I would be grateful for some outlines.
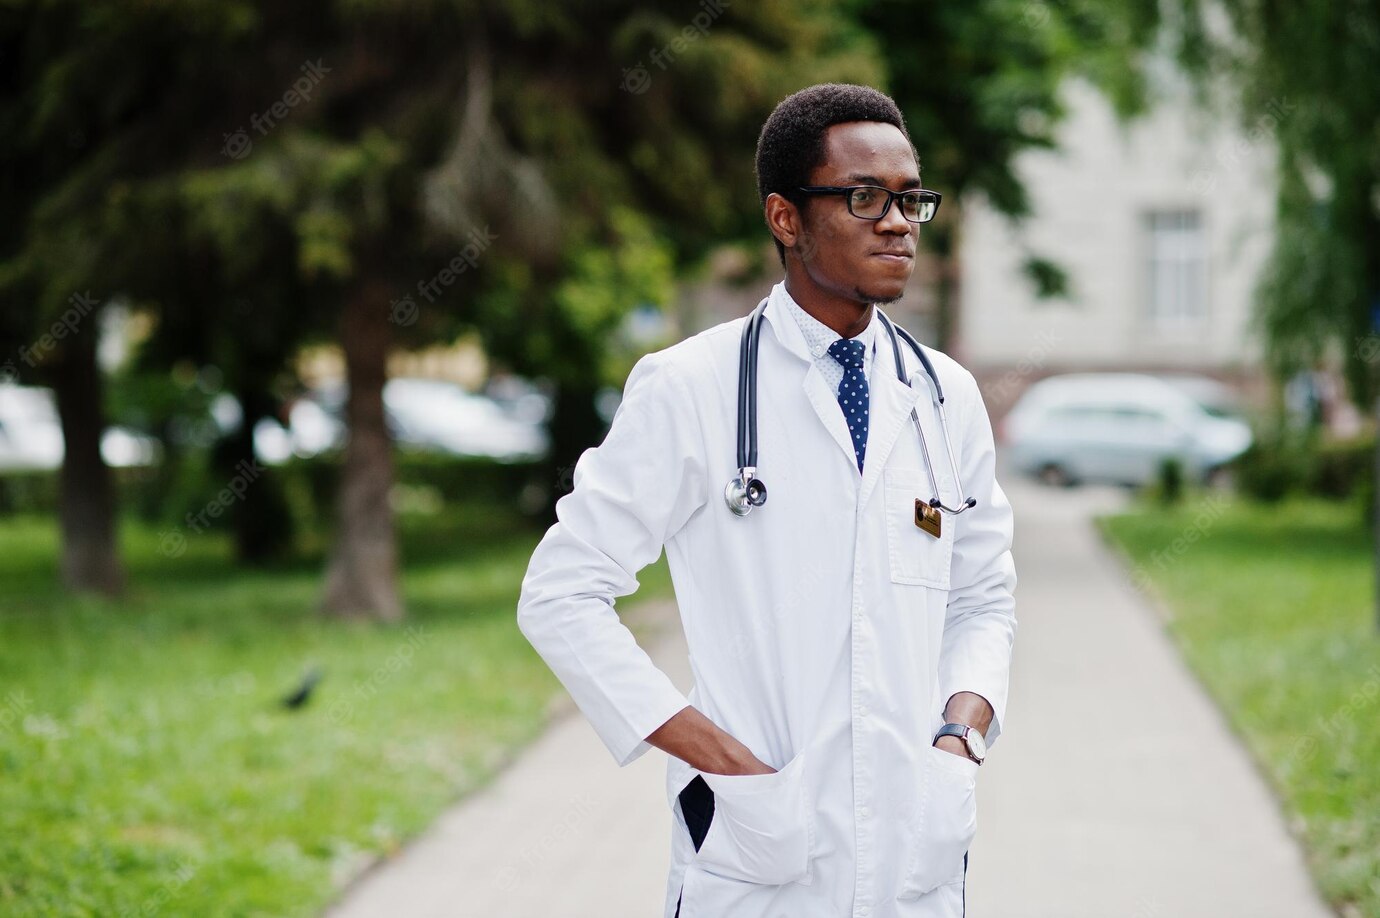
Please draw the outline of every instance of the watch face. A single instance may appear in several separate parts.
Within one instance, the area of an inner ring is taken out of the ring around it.
[[[972,729],[967,732],[966,737],[969,747],[974,755],[981,759],[986,757],[987,750],[985,741],[981,733],[975,729]]]

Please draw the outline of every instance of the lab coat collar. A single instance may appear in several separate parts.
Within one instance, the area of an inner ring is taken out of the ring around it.
[[[898,380],[890,337],[882,327],[874,305],[873,333],[877,351],[869,381],[869,432],[863,470],[860,477],[859,506],[863,506],[880,477],[887,458],[908,419],[910,412],[929,391],[921,379],[914,388]],[[817,416],[855,470],[856,458],[850,434],[837,399],[819,371],[798,324],[787,312],[785,298],[790,296],[780,281],[769,294],[764,316],[781,345],[805,364],[802,387]],[[913,359],[906,365],[907,373],[917,368]],[[903,360],[910,347],[901,341]],[[935,436],[927,426],[926,436]],[[921,411],[922,423],[927,415]]]
[[[788,302],[791,298],[782,281],[774,285],[768,296],[768,301],[764,311],[765,319],[782,345],[790,352],[808,364],[813,362],[813,358],[802,331],[789,313]]]

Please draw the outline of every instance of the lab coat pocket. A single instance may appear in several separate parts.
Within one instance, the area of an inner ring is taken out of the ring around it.
[[[950,589],[955,517],[942,511],[941,533],[938,538],[918,526],[915,520],[915,500],[919,498],[926,503],[932,496],[928,478],[923,469],[883,468],[885,512],[891,580],[896,583],[922,585],[946,591]]]
[[[761,884],[811,883],[812,879],[810,859],[813,829],[804,782],[804,753],[800,753],[777,772],[761,775],[724,775],[699,772],[714,792],[714,818],[694,861],[707,871],[725,877]]]
[[[971,759],[931,746],[927,753],[918,813],[910,828],[912,851],[898,899],[916,898],[943,885],[961,881],[964,873],[964,857],[976,834],[976,776],[979,765]]]

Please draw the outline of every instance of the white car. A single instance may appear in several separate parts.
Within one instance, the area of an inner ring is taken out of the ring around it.
[[[0,383],[0,472],[54,470],[60,468],[65,452],[63,433],[54,395],[51,389]],[[113,468],[156,465],[161,456],[161,447],[156,439],[125,428],[113,426],[104,429],[101,440],[101,450],[105,463]]]
[[[470,393],[458,385],[436,380],[408,378],[389,379],[384,386],[384,402],[395,441],[402,446],[466,456],[482,456],[504,461],[539,458],[548,447],[546,435],[540,422],[523,421],[511,417],[490,398]]]
[[[494,400],[448,382],[415,378],[399,378],[386,381],[383,394],[387,421],[395,443],[404,448],[462,456],[480,456],[508,462],[540,458],[548,449],[543,412],[532,413],[530,404],[523,402],[520,410],[506,411]],[[347,432],[342,420],[346,387],[333,384],[297,401],[290,410],[288,429],[271,419],[261,419],[255,430],[255,448],[263,462],[281,463],[292,456],[307,457],[343,447]]]
[[[1001,424],[1006,451],[1016,470],[1055,485],[1100,482],[1137,486],[1154,481],[1164,458],[1178,458],[1187,480],[1207,481],[1250,446],[1253,436],[1248,423],[1230,411],[1229,390],[1212,380],[1192,376],[1164,377],[1127,373],[1077,373],[1049,377],[1030,386]]]

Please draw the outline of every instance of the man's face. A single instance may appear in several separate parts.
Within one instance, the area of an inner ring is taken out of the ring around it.
[[[842,195],[814,195],[805,200],[800,208],[803,232],[795,247],[813,284],[837,296],[862,304],[895,302],[901,296],[914,268],[918,226],[904,219],[899,201],[895,199],[881,220],[862,219],[851,215]],[[809,185],[824,186],[878,185],[896,191],[921,187],[917,163],[909,142],[895,125],[861,121],[834,125],[825,132],[824,160],[810,175]]]

